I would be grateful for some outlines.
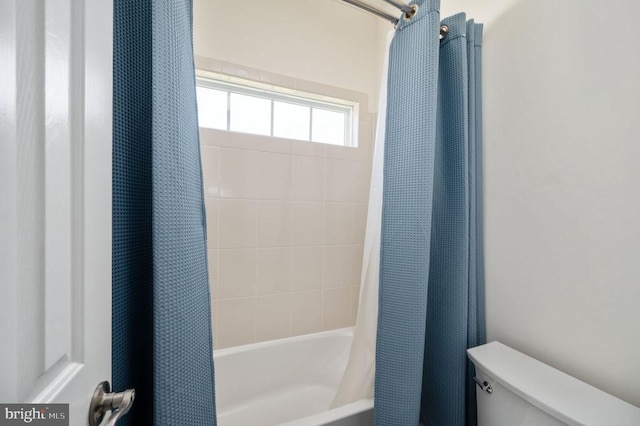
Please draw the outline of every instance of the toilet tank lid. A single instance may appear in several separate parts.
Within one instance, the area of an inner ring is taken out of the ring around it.
[[[535,406],[569,425],[636,426],[640,425],[640,409],[524,354],[517,351],[499,342],[496,341],[467,350],[468,355],[476,367],[507,389]]]

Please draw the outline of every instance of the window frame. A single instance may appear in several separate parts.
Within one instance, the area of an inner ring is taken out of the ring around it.
[[[358,116],[359,102],[345,100],[287,88],[227,75],[196,69],[196,86],[226,92],[227,96],[226,103],[227,110],[226,129],[216,129],[218,130],[234,132],[231,128],[231,93],[249,96],[270,100],[271,104],[270,109],[270,134],[260,136],[272,137],[338,146],[358,148],[358,142],[356,133]],[[274,136],[274,102],[280,102],[309,108],[309,139],[299,139]],[[343,114],[345,118],[344,133],[344,142],[340,144],[313,141],[313,109],[323,110]]]

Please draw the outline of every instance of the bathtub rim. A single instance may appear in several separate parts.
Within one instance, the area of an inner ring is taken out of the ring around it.
[[[374,404],[374,398],[369,399],[363,399],[338,407],[319,413],[277,425],[278,426],[313,426],[330,425],[340,420],[363,413],[367,411],[373,410]]]

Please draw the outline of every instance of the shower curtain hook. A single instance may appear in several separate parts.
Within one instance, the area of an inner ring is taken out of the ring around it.
[[[403,17],[404,21],[408,21],[410,20],[418,13],[419,7],[417,4],[412,4],[410,6],[412,10],[403,14]]]
[[[442,25],[441,24],[439,37],[440,41],[444,40],[447,36],[449,32],[449,27],[446,25]]]

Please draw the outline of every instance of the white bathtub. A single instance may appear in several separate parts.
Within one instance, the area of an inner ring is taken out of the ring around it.
[[[218,426],[318,426],[322,425],[341,426],[369,426],[373,424],[373,400],[363,400],[335,409],[329,410],[347,363],[353,332],[351,328],[331,331],[214,351]]]

